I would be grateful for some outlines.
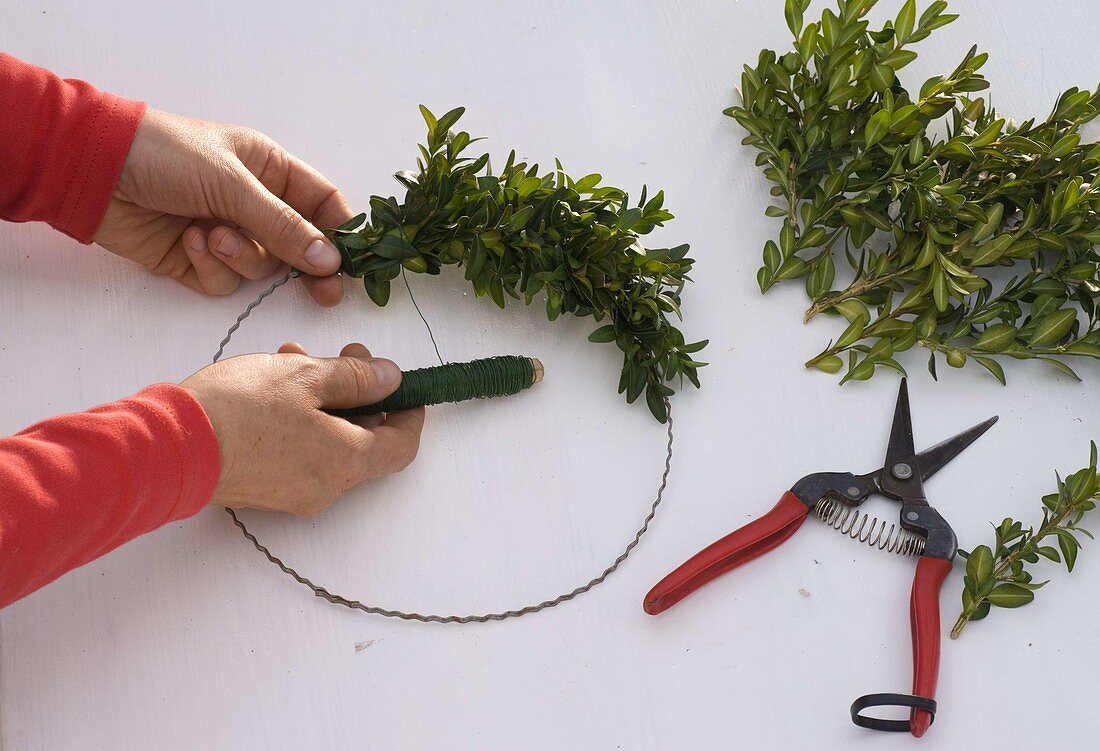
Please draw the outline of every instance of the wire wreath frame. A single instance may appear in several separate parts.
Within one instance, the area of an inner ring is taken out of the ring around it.
[[[663,470],[655,496],[641,525],[617,558],[597,575],[576,588],[547,600],[515,609],[480,614],[458,615],[423,614],[369,605],[334,593],[305,577],[278,557],[251,532],[232,508],[225,509],[244,537],[261,553],[284,573],[312,591],[314,595],[334,604],[384,617],[426,623],[453,624],[484,623],[515,618],[553,608],[591,590],[601,584],[625,562],[649,529],[663,500],[672,466],[674,436],[671,406],[666,396],[665,405],[668,412],[666,453]],[[214,364],[224,356],[225,350],[242,324],[262,302],[279,288],[300,275],[299,271],[291,270],[250,302],[228,330],[212,360]],[[413,304],[427,327],[438,357],[439,351],[430,327],[413,298]]]

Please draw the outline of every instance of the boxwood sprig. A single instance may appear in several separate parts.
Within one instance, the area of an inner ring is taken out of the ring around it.
[[[986,618],[992,607],[1015,608],[1033,602],[1035,592],[1049,582],[1036,582],[1027,566],[1039,563],[1040,557],[1065,565],[1068,572],[1072,572],[1080,550],[1082,536],[1092,539],[1093,535],[1081,525],[1086,514],[1095,508],[1100,497],[1097,474],[1097,446],[1092,443],[1089,466],[1076,471],[1064,480],[1057,478],[1057,491],[1042,498],[1042,519],[1038,528],[1024,528],[1021,522],[1008,517],[994,527],[995,538],[993,546],[979,545],[969,552],[959,551],[967,560],[962,597],[962,610],[951,632],[951,638],[957,638],[968,622]]]
[[[462,155],[473,140],[467,132],[452,130],[465,110],[459,107],[438,118],[422,105],[421,112],[428,128],[426,143],[421,145],[417,172],[399,172],[395,177],[405,188],[405,198],[371,196],[369,217],[365,212],[327,233],[343,256],[342,272],[362,279],[368,295],[380,307],[389,302],[391,282],[404,270],[439,275],[442,265],[461,265],[477,296],[487,296],[503,309],[508,297],[529,304],[542,294],[550,321],[565,313],[609,321],[588,336],[592,342],[614,342],[624,355],[619,390],[631,403],[644,393],[651,413],[661,422],[667,421],[667,400],[676,390],[669,384],[686,379],[698,388],[698,369],[705,364],[694,358],[708,341],[687,342],[668,315],[680,317],[681,293],[693,264],[687,244],[665,249],[647,249],[639,238],[674,217],[664,207],[663,191],[649,197],[644,187],[635,206],[623,190],[602,184],[599,173],[573,180],[557,161],[554,170],[540,174],[538,166],[519,161],[512,150],[502,170],[494,173],[487,153],[474,158]]]

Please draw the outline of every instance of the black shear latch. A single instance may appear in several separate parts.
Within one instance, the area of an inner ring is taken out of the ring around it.
[[[866,695],[859,698],[851,705],[851,718],[856,725],[873,730],[892,732],[909,732],[911,728],[910,719],[900,720],[890,720],[871,717],[862,714],[863,710],[874,707],[885,706],[905,707],[927,711],[934,722],[937,705],[937,701],[925,697],[907,694],[880,693]]]

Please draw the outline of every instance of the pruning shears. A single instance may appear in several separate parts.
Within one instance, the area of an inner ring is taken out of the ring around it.
[[[657,583],[644,599],[644,612],[656,616],[709,582],[780,545],[797,531],[811,511],[828,525],[854,539],[884,551],[918,557],[910,599],[914,670],[912,694],[878,693],[860,697],[851,706],[851,719],[858,725],[875,730],[911,732],[916,737],[922,736],[934,720],[937,704],[934,698],[939,668],[940,638],[939,596],[942,584],[951,570],[958,549],[955,532],[925,497],[924,482],[995,424],[995,416],[919,453],[915,451],[906,379],[901,380],[884,466],[866,474],[831,472],[810,474],[800,479],[768,513],[706,547]],[[879,495],[900,503],[900,528],[857,510],[870,495]],[[889,720],[864,715],[863,710],[881,706],[898,706],[910,709],[908,720]]]

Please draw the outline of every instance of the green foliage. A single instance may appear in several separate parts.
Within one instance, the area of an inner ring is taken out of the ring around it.
[[[812,302],[805,319],[821,313],[839,314],[849,322],[846,331],[806,365],[834,374],[847,367],[841,381],[869,379],[880,367],[903,370],[894,355],[919,345],[931,350],[929,368],[935,377],[937,352],[953,368],[975,361],[1004,383],[1003,357],[1043,360],[1076,377],[1064,360],[1073,357],[1100,358],[1100,327],[1095,310],[1100,288],[1100,190],[1095,183],[1100,165],[1100,145],[1082,142],[1079,127],[1097,116],[1100,94],[1073,88],[1061,94],[1047,119],[1015,124],[972,95],[989,85],[978,72],[988,57],[972,48],[950,74],[930,78],[914,93],[904,87],[896,74],[917,57],[908,47],[955,19],[943,0],[935,0],[918,16],[915,0],[910,0],[880,30],[871,30],[865,16],[877,0],[838,0],[836,11],[825,9],[818,22],[802,23],[810,0],[786,0],[786,18],[794,36],[794,49],[784,54],[763,50],[755,67],[744,66],[739,105],[725,110],[749,133],[742,141],[758,150],[758,160],[778,202],[765,212],[784,221],[777,241],[766,242],[758,282],[763,292],[780,282],[802,277]],[[838,265],[851,268],[851,280],[835,285]]]
[[[969,552],[959,551],[967,560],[962,599],[963,610],[951,632],[952,638],[957,638],[968,622],[985,618],[993,607],[1014,608],[1029,604],[1034,598],[1034,592],[1049,582],[1045,581],[1036,583],[1026,565],[1038,563],[1040,557],[1065,565],[1068,571],[1072,571],[1080,548],[1080,534],[1092,539],[1092,534],[1080,526],[1085,514],[1095,508],[1100,495],[1097,479],[1097,447],[1093,442],[1089,466],[1072,474],[1064,481],[1058,477],[1056,492],[1044,497],[1042,521],[1038,528],[1024,529],[1021,522],[1006,517],[995,529],[994,546],[981,545]]]
[[[399,172],[395,178],[407,189],[404,200],[372,196],[370,216],[363,214],[327,233],[344,255],[343,273],[362,278],[369,297],[381,307],[389,301],[390,283],[403,269],[437,275],[443,265],[461,265],[478,296],[488,296],[502,309],[508,297],[530,305],[537,295],[544,295],[547,316],[552,321],[564,312],[610,322],[592,332],[591,342],[614,342],[625,356],[618,390],[632,403],[644,393],[650,410],[661,423],[667,419],[667,399],[675,392],[669,383],[686,379],[698,387],[697,369],[705,364],[693,358],[708,342],[687,343],[668,315],[680,316],[680,295],[693,263],[686,244],[669,249],[646,249],[639,238],[674,217],[664,207],[663,191],[648,198],[645,188],[634,207],[625,191],[601,184],[601,175],[593,174],[574,180],[560,166],[540,176],[538,166],[517,162],[514,150],[499,173],[493,171],[487,153],[473,159],[461,155],[473,140],[467,132],[451,132],[464,110],[457,108],[438,118],[421,106],[428,129],[427,143],[420,146],[419,172]]]

